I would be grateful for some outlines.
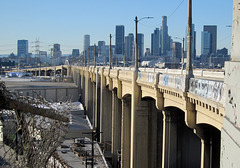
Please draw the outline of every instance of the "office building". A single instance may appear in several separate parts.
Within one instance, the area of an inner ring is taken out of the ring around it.
[[[58,58],[62,56],[62,53],[60,49],[60,44],[54,44],[52,52],[52,57],[54,58]]]
[[[90,46],[90,35],[84,35],[84,40],[83,47],[83,51],[86,51],[86,55],[87,54],[89,46]]]
[[[161,30],[161,34],[160,39],[161,37],[161,44],[160,42],[161,46],[161,55],[166,55],[170,48],[169,41],[168,29],[167,22],[167,16],[162,16],[162,21]]]
[[[124,37],[125,35],[124,30],[124,26],[122,25],[118,25],[116,26],[115,35],[115,43],[116,47],[115,50],[115,54],[122,54],[123,56],[124,52]]]
[[[210,34],[210,53],[214,53],[215,54],[217,50],[217,26],[215,25],[204,25],[203,30],[203,31],[211,33]]]
[[[150,57],[151,55],[150,48],[146,48],[145,51],[145,57]]]
[[[98,50],[98,57],[101,57],[105,55],[102,55],[106,52],[104,50],[103,52],[105,45],[105,41],[98,41],[98,46],[96,46],[96,50]]]
[[[203,55],[207,55],[211,53],[211,34],[209,32],[205,31],[204,30],[201,34],[201,54]]]
[[[125,52],[126,60],[129,61],[134,60],[134,35],[131,33],[129,33],[128,36],[125,37]]]
[[[139,58],[140,58],[144,57],[145,53],[144,55],[144,34],[139,33],[137,35],[139,36],[137,37],[138,43],[138,54]]]
[[[80,54],[79,49],[73,49],[72,52],[72,56],[74,57],[78,57]]]
[[[17,56],[20,57],[27,57],[28,55],[28,40],[18,40],[17,45]]]
[[[160,49],[160,32],[159,28],[156,28],[152,34],[151,35],[151,55],[154,56],[159,56],[161,55],[160,52],[161,54]]]
[[[182,47],[181,43],[177,42],[173,42],[172,44],[173,54],[173,58],[175,61],[180,62],[182,57]]]

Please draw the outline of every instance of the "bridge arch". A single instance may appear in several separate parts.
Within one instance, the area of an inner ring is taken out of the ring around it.
[[[167,165],[171,167],[171,163],[173,167],[200,167],[201,165],[201,140],[195,133],[194,135],[193,129],[190,128],[186,125],[185,120],[185,112],[179,108],[171,106],[164,108],[163,113],[163,159],[164,165]]]

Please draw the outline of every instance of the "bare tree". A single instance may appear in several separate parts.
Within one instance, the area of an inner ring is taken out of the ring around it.
[[[3,135],[3,139],[0,148],[0,167],[46,167],[49,157],[52,155],[56,148],[58,146],[63,142],[64,138],[68,131],[69,116],[70,106],[68,102],[61,106],[57,105],[54,106],[39,95],[35,98],[22,96],[21,94],[9,91],[3,82],[0,82],[0,116],[1,120],[0,127],[0,131]]]

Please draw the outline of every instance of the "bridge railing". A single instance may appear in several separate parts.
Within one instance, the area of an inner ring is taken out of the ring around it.
[[[161,86],[163,86],[172,88],[182,91],[186,90],[185,89],[185,79],[183,75],[178,75],[164,74],[160,74],[159,77],[159,83],[157,83]]]
[[[191,78],[189,82],[190,82],[189,87],[189,92],[197,95],[214,101],[219,103],[224,104],[225,102],[224,90],[225,88],[224,82],[220,81],[207,80],[205,79]]]
[[[197,77],[193,78],[190,79],[189,84],[189,92],[198,96],[214,101],[218,103],[223,104],[225,103],[224,94],[224,90],[225,86],[223,80],[223,72],[213,72],[195,71],[195,73]],[[181,72],[176,72],[176,74],[172,73],[168,73],[171,71],[167,71],[167,73],[161,73],[152,71],[140,71],[138,74],[138,81],[144,83],[151,85],[154,85],[158,80],[158,85],[160,86],[172,88],[179,91],[184,92],[185,90],[186,85],[185,84],[186,80],[185,75],[181,74],[178,74]],[[212,80],[215,79],[217,80]]]

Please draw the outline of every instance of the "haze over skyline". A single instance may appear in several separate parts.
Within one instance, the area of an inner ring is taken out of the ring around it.
[[[38,37],[40,41],[40,50],[48,51],[53,43],[60,43],[63,54],[71,53],[73,48],[83,50],[83,37],[85,33],[90,35],[91,46],[99,41],[105,41],[108,46],[109,42],[109,34],[115,35],[115,25],[125,25],[125,35],[135,32],[135,25],[134,20],[135,16],[141,17],[150,16],[154,17],[153,19],[143,20],[138,24],[138,32],[144,34],[145,41],[144,48],[151,48],[151,34],[156,28],[161,26],[161,18],[163,15],[168,17],[168,26],[169,34],[174,39],[172,40],[182,42],[173,37],[184,38],[187,24],[187,14],[188,0],[177,0],[167,1],[163,0],[157,1],[151,0],[147,1],[139,0],[128,1],[124,0],[118,2],[109,0],[95,1],[63,0],[43,0],[39,1],[27,0],[13,0],[9,1],[0,1],[0,18],[2,24],[0,34],[0,54],[9,54],[12,52],[17,53],[17,40],[24,39],[29,40],[29,52],[33,52],[33,41]],[[201,32],[203,29],[203,25],[217,25],[218,40],[217,49],[225,48],[231,50],[231,29],[226,25],[232,25],[232,16],[233,0],[202,0],[200,1],[193,1],[193,21],[197,35],[197,56],[201,51]],[[115,38],[112,42],[115,43]]]

